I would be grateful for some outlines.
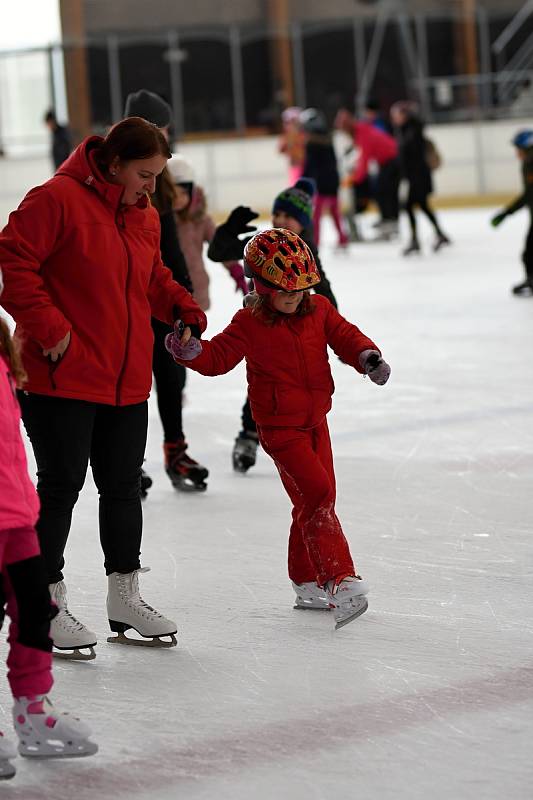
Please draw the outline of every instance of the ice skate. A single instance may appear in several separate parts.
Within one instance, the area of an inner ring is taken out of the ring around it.
[[[21,756],[36,758],[54,758],[90,756],[98,751],[98,745],[88,739],[91,734],[90,728],[76,717],[56,711],[46,695],[16,698],[13,708],[13,718],[15,730],[19,739],[19,752]]]
[[[153,485],[153,481],[151,477],[141,468],[140,483],[140,490],[141,498],[143,499],[147,498],[148,490]]]
[[[292,585],[296,594],[294,609],[325,610],[330,611],[330,606],[326,590],[320,588],[316,582],[306,582],[299,585],[292,581]]]
[[[208,469],[187,455],[186,451],[188,446],[183,438],[174,443],[164,443],[165,465],[165,469],[174,487],[179,490],[187,492],[198,491],[205,491],[207,487],[206,479],[209,473]]]
[[[53,641],[54,647],[53,655],[58,658],[74,660],[91,660],[95,658],[94,647],[97,643],[96,635],[74,617],[67,608],[67,593],[64,581],[48,585],[51,597],[58,609],[58,613],[52,620],[50,626],[50,637]]]
[[[533,293],[533,285],[527,280],[517,285],[512,289],[512,293],[517,296],[531,296]]]
[[[402,256],[408,256],[414,253],[420,253],[421,249],[419,243],[415,238],[409,244],[402,252]]]
[[[434,243],[433,248],[434,252],[438,252],[443,246],[452,244],[448,237],[446,237],[443,233],[439,233],[435,242]]]
[[[151,607],[141,598],[139,588],[139,572],[148,572],[150,568],[142,568],[125,574],[115,572],[108,576],[107,611],[111,630],[118,635],[107,639],[108,643],[117,643],[129,645],[165,648],[176,646],[177,642],[175,635],[177,631],[176,624]],[[144,639],[129,638],[124,633],[130,629],[134,629]]]
[[[383,242],[391,241],[399,236],[399,226],[397,221],[393,220],[384,220],[381,224],[376,235],[372,241]]]
[[[365,581],[359,576],[349,576],[337,583],[334,581],[327,581],[326,588],[330,606],[333,610],[334,617],[336,622],[335,629],[338,629],[355,619],[366,611],[368,607],[368,603],[365,596],[368,592],[368,587]]]
[[[256,432],[245,431],[241,431],[235,441],[232,453],[232,461],[234,470],[241,473],[246,473],[256,462],[258,443],[258,438]]]
[[[16,767],[9,761],[17,756],[17,752],[14,744],[0,731],[0,780],[5,780],[13,778],[16,773]]]

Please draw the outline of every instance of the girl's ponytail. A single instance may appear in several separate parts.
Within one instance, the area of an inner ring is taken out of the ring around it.
[[[5,320],[0,317],[0,351],[7,357],[10,367],[12,373],[18,388],[21,388],[27,379],[27,375],[24,369],[20,355],[20,349],[19,344],[16,339],[12,338],[7,324]]]

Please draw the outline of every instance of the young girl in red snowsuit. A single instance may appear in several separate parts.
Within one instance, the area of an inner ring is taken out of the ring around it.
[[[210,341],[200,341],[192,337],[184,346],[180,328],[168,336],[166,345],[175,359],[204,375],[218,375],[230,371],[245,357],[247,368],[248,392],[253,415],[262,447],[273,459],[293,506],[289,545],[289,574],[297,594],[297,608],[333,608],[338,628],[367,609],[365,581],[357,575],[343,531],[335,512],[336,488],[330,439],[326,418],[334,388],[327,352],[327,345],[344,361],[379,384],[387,382],[390,372],[376,345],[357,328],[344,319],[327,299],[308,292],[321,280],[310,249],[296,234],[284,229],[271,229],[254,235],[243,252],[246,267],[255,287],[246,307],[237,313],[228,327]]]
[[[20,740],[19,751],[22,755],[39,757],[89,755],[97,751],[97,745],[87,740],[90,730],[77,719],[56,713],[52,708],[46,696],[53,684],[52,670],[52,641],[49,637],[50,620],[54,615],[47,584],[47,577],[34,526],[38,515],[39,503],[36,491],[28,476],[25,451],[20,432],[20,412],[15,392],[16,384],[24,381],[24,371],[6,322],[0,318],[0,628],[3,620],[5,606],[11,621],[9,632],[8,679],[14,699],[13,715],[15,728]],[[10,761],[16,754],[15,747],[0,733],[0,779],[12,778],[16,769]],[[2,278],[0,270],[0,295],[2,288]]]

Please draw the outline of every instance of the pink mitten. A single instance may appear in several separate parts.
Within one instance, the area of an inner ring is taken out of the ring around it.
[[[245,296],[249,292],[248,283],[245,277],[244,272],[242,265],[239,262],[235,261],[228,264],[228,270],[236,285],[236,291],[240,290]]]
[[[176,320],[174,327],[174,332],[165,336],[165,346],[167,350],[176,360],[187,361],[192,360],[202,353],[202,344],[197,338],[192,335],[186,344],[181,341],[181,337],[185,326],[180,320]]]
[[[359,363],[365,372],[373,382],[379,385],[383,385],[388,381],[391,371],[390,366],[384,361],[379,352],[372,350],[364,350],[359,357]]]

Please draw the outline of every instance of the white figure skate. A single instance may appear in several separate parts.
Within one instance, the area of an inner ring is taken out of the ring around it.
[[[108,586],[107,609],[110,627],[113,632],[119,634],[114,637],[108,637],[107,642],[139,646],[162,647],[171,647],[176,646],[177,642],[175,635],[177,631],[176,623],[168,619],[146,603],[140,596],[138,576],[140,572],[147,572],[150,568],[142,568],[129,573],[123,574],[115,572],[108,576]],[[129,629],[135,629],[144,639],[128,638],[124,633]]]
[[[334,617],[336,622],[335,629],[338,629],[355,619],[366,611],[368,607],[368,602],[365,596],[368,592],[368,587],[365,581],[359,576],[348,576],[337,584],[333,581],[328,581],[326,588],[330,606],[333,610]]]
[[[326,590],[320,588],[316,582],[306,582],[301,584],[291,583],[296,593],[296,599],[294,609],[330,610],[330,605]]]
[[[16,757],[17,753],[16,749],[13,743],[0,731],[0,780],[5,780],[13,778],[16,773],[16,769],[10,760]]]
[[[15,700],[13,708],[13,717],[15,730],[19,739],[19,752],[21,756],[36,758],[82,757],[92,755],[97,752],[98,746],[88,738],[91,734],[90,728],[76,717],[56,711],[46,695],[38,695],[31,697],[21,697]]]
[[[95,658],[94,646],[97,642],[96,635],[74,617],[67,608],[67,593],[64,581],[48,585],[52,601],[57,605],[59,612],[50,624],[50,636],[53,640],[55,657],[72,660],[91,660]]]

